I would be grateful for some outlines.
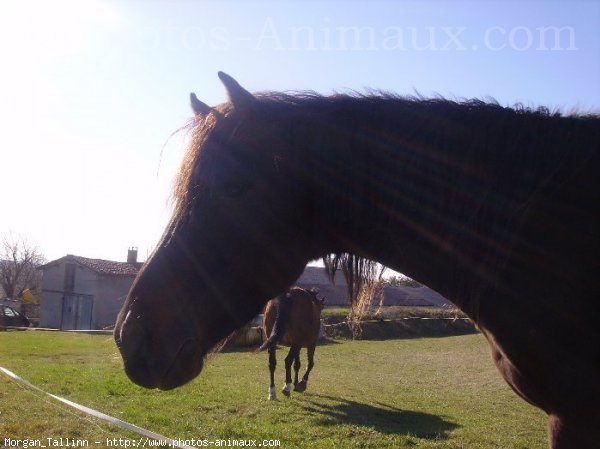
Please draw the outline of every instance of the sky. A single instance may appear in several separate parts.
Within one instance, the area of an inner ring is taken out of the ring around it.
[[[189,93],[194,90],[202,101],[213,106],[227,100],[216,73],[221,70],[231,74],[249,91],[282,90],[313,90],[324,94],[379,89],[402,94],[442,95],[451,98],[492,98],[504,105],[546,106],[564,111],[600,112],[600,1],[360,1],[203,1],[63,0],[35,1],[1,1],[0,7],[0,236],[20,235],[52,261],[67,254],[124,261],[129,247],[138,247],[141,260],[148,256],[158,241],[171,214],[170,190],[185,148],[185,133],[174,133],[190,118]]]

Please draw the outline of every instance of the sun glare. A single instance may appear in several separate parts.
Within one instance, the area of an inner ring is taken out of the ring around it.
[[[3,58],[32,66],[59,56],[69,55],[81,50],[86,44],[90,26],[99,23],[116,23],[121,19],[117,9],[110,3],[98,0],[71,1],[59,0],[54,2],[38,1],[20,1],[3,2],[0,6],[0,45],[3,51]]]

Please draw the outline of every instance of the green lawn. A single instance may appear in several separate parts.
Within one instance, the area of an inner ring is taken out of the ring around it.
[[[481,335],[380,341],[339,341],[317,347],[316,362],[307,393],[275,402],[267,402],[268,379],[267,354],[247,352],[227,352],[211,357],[202,375],[186,386],[169,392],[149,391],[133,385],[122,372],[121,361],[111,337],[41,332],[0,332],[0,364],[47,391],[172,438],[191,439],[253,439],[257,440],[280,439],[282,448],[516,448],[546,448],[545,415],[517,398],[507,387],[491,363],[486,343]],[[42,394],[13,382],[0,373],[0,446],[6,437],[35,439],[66,437],[103,441],[107,438],[140,438],[135,435],[74,410]],[[279,350],[278,355],[277,388],[282,385],[284,350]]]
[[[366,309],[361,317],[362,320],[381,319],[400,319],[410,317],[433,318],[463,318],[467,316],[457,308],[424,307],[398,306],[386,306],[381,308],[372,306]],[[323,319],[328,323],[332,323],[345,321],[350,310],[349,307],[325,307],[322,312]]]

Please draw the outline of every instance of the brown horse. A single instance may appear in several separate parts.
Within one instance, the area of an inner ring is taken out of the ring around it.
[[[137,278],[116,321],[115,335],[128,376],[139,385],[170,390],[196,377],[202,369],[204,356],[222,339],[260,312],[266,302],[284,292],[300,275],[308,261],[331,254],[330,272],[342,263],[353,287],[363,272],[362,258],[378,261],[433,288],[462,308],[477,324],[490,344],[494,361],[505,380],[521,397],[544,410],[549,415],[549,439],[551,448],[596,448],[600,437],[600,235],[600,116],[562,115],[541,109],[507,108],[478,101],[455,102],[442,99],[405,98],[384,94],[365,96],[269,93],[252,95],[226,74],[219,73],[231,101],[213,108],[191,96],[194,115],[192,138],[175,187],[175,211],[163,237]]]
[[[294,392],[305,392],[310,373],[314,366],[314,355],[320,328],[320,317],[324,304],[324,299],[318,299],[315,291],[310,291],[297,287],[293,287],[284,294],[267,302],[264,313],[264,333],[270,336],[259,349],[261,350],[268,349],[270,376],[269,400],[277,400],[274,378],[276,363],[276,347],[278,343],[291,347],[285,360],[286,380],[281,392],[289,397],[292,382],[291,373],[292,361],[294,369]],[[301,381],[298,380],[299,370],[301,365],[300,358],[301,348],[306,348],[308,364]]]

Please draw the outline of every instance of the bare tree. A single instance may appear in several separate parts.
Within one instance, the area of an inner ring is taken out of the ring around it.
[[[11,234],[7,237],[3,237],[0,243],[0,284],[8,298],[18,299],[22,297],[23,293],[26,289],[33,291],[39,290],[40,284],[40,277],[37,268],[45,262],[45,257],[38,251],[37,247],[33,246],[23,237],[16,237]]]

